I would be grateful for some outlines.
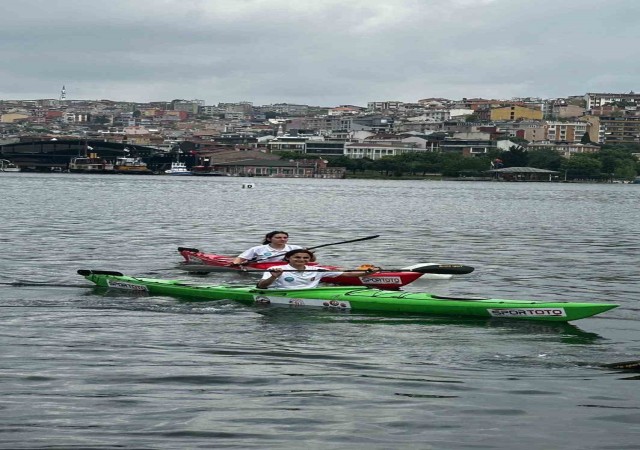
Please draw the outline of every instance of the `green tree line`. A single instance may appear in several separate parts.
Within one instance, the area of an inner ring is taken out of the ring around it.
[[[604,145],[599,152],[586,154],[576,154],[566,159],[556,151],[547,149],[529,151],[526,147],[512,146],[507,152],[495,149],[482,156],[468,157],[453,153],[421,152],[414,152],[393,156],[387,156],[377,160],[372,160],[367,158],[353,159],[344,156],[326,157],[331,167],[345,167],[350,174],[357,176],[373,173],[381,177],[424,176],[431,174],[439,174],[446,177],[475,176],[487,176],[486,171],[491,169],[491,162],[500,159],[503,167],[530,167],[558,171],[569,180],[578,179],[605,180],[612,179],[622,179],[631,180],[640,173],[640,162],[632,153],[640,153],[640,144],[620,144],[616,145]],[[283,153],[281,157],[291,159],[308,158],[309,155],[290,153]]]

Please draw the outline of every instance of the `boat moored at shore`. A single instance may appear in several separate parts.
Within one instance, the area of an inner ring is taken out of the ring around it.
[[[185,163],[181,162],[172,162],[171,167],[170,169],[166,170],[165,169],[165,174],[176,176],[188,176],[192,175],[192,172],[187,168]]]
[[[114,169],[115,173],[126,174],[153,174],[153,172],[148,168],[146,163],[140,158],[136,157],[118,157],[114,165]]]
[[[105,159],[96,157],[77,157],[70,160],[68,169],[70,173],[114,173],[114,165],[106,161]]]
[[[19,172],[21,171],[20,167],[8,160],[2,159],[0,159],[0,172]]]

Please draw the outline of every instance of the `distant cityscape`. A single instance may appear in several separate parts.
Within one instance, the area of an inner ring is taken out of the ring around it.
[[[165,155],[159,168],[168,170],[170,161],[182,158],[192,166],[228,165],[216,168],[229,174],[274,175],[302,174],[300,167],[314,165],[313,175],[327,169],[325,159],[338,157],[373,160],[412,153],[453,153],[466,157],[477,157],[518,145],[530,150],[553,150],[567,159],[576,154],[599,152],[603,145],[640,146],[640,93],[595,93],[551,99],[531,98],[496,99],[466,98],[455,100],[440,98],[424,98],[412,103],[396,101],[373,101],[364,106],[351,105],[321,106],[282,103],[258,106],[246,101],[208,105],[202,100],[175,100],[144,103],[103,100],[75,100],[67,98],[66,88],[62,87],[57,99],[0,100],[0,138],[1,158],[27,168],[68,168],[71,156],[122,157],[138,152],[141,156]],[[52,149],[42,147],[37,152],[41,157],[26,158],[28,145],[35,142],[59,143]],[[304,156],[300,161],[285,160],[292,166],[279,168],[274,161],[281,160],[282,152]],[[111,154],[105,156],[101,143],[110,144]],[[319,174],[334,177],[342,175],[334,170]],[[58,156],[65,141],[70,146]],[[234,162],[245,162],[232,168]]]

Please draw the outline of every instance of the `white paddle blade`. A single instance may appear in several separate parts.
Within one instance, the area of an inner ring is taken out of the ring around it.
[[[403,269],[401,270],[422,272],[421,268],[422,269],[439,266],[439,264],[433,263],[418,263],[413,265],[401,268]],[[447,280],[452,278],[453,274],[443,274],[426,273],[420,278],[424,279],[437,280]]]

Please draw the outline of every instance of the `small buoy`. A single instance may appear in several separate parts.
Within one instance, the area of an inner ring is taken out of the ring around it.
[[[243,190],[245,188],[250,189],[254,187],[254,184],[252,183],[246,183],[242,185]]]

